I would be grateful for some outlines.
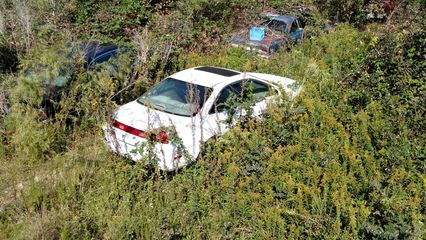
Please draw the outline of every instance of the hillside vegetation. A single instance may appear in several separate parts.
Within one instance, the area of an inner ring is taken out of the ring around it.
[[[184,0],[144,1],[20,0],[16,1],[0,0],[0,180],[0,239],[422,239],[426,238],[426,115],[426,7],[424,1],[395,1],[396,8],[383,23],[368,22],[364,13],[368,2],[380,7],[381,1],[292,1]],[[223,136],[208,142],[202,155],[195,164],[174,173],[166,173],[148,167],[142,162],[134,163],[109,151],[103,141],[102,125],[109,121],[113,110],[118,106],[141,95],[145,90],[171,73],[197,65],[212,65],[244,71],[263,72],[296,79],[303,87],[302,93],[291,103],[284,95],[280,103],[270,106],[263,122],[246,118]],[[42,76],[57,76],[61,65],[70,60],[58,53],[66,50],[70,43],[88,39],[116,42],[134,49],[117,60],[118,71],[114,79],[103,70],[89,73],[78,67],[69,91],[55,105],[57,112],[54,118],[45,117],[40,109],[43,91],[39,83],[27,80],[26,69],[43,64]],[[282,51],[267,59],[227,45],[230,35],[236,28],[254,21],[262,11],[269,10],[298,14],[301,4],[309,9],[308,37],[289,51]],[[330,32],[321,32],[319,26],[330,17],[339,22]],[[124,90],[117,96],[116,87],[121,86]]]

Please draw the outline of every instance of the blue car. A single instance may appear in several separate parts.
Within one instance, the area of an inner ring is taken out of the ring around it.
[[[288,49],[292,41],[295,42],[304,38],[305,33],[298,18],[294,16],[283,15],[267,14],[264,19],[257,24],[246,29],[241,30],[232,36],[231,43],[232,47],[242,47],[250,51],[258,52],[265,56],[278,51],[281,48]]]

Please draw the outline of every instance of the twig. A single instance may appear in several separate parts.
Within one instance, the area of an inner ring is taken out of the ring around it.
[[[112,99],[125,90],[126,90],[132,86],[135,85],[136,81],[135,81],[131,83],[127,86],[119,91],[111,97],[109,98]]]
[[[401,7],[402,3],[406,2],[404,0],[402,1],[396,6],[387,19],[386,24],[389,25],[391,19],[397,10]]]

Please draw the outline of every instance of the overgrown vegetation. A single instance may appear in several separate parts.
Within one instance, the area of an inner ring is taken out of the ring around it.
[[[289,52],[280,52],[267,60],[241,50],[227,47],[227,35],[241,22],[247,23],[264,9],[272,8],[291,11],[301,2],[289,0],[284,7],[280,1],[138,1],[111,1],[107,4],[82,1],[0,1],[1,56],[15,55],[21,64],[16,72],[12,67],[16,60],[2,58],[0,104],[0,239],[86,239],[93,238],[130,239],[217,239],[314,239],[425,239],[426,193],[425,134],[426,78],[424,69],[426,65],[424,3],[415,1],[397,2],[402,4],[387,23],[364,25],[359,29],[363,12],[329,1],[302,1],[311,10],[314,23],[339,13],[339,20],[351,22],[339,23],[332,31],[308,38]],[[172,72],[198,65],[213,65],[244,71],[264,72],[292,78],[303,84],[303,93],[291,103],[284,97],[279,104],[271,105],[262,122],[251,120],[243,122],[221,137],[208,142],[202,155],[194,165],[172,174],[149,169],[141,162],[133,163],[108,151],[104,143],[101,128],[117,105],[139,96],[150,86]],[[136,57],[125,55],[115,63],[118,70],[113,77],[101,66],[95,71],[88,71],[76,64],[74,79],[60,100],[54,103],[58,110],[54,119],[41,116],[42,90],[39,83],[41,78],[54,79],[61,65],[70,60],[57,53],[67,48],[70,36],[75,36],[75,41],[94,36],[106,40],[113,40],[135,49]],[[42,63],[48,66],[34,82],[30,80],[25,70]],[[365,1],[354,1],[351,6],[361,10]]]

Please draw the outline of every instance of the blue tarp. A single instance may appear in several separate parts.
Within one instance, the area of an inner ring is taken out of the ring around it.
[[[254,41],[261,41],[264,37],[265,33],[265,29],[262,27],[252,27],[249,32],[249,40]]]

